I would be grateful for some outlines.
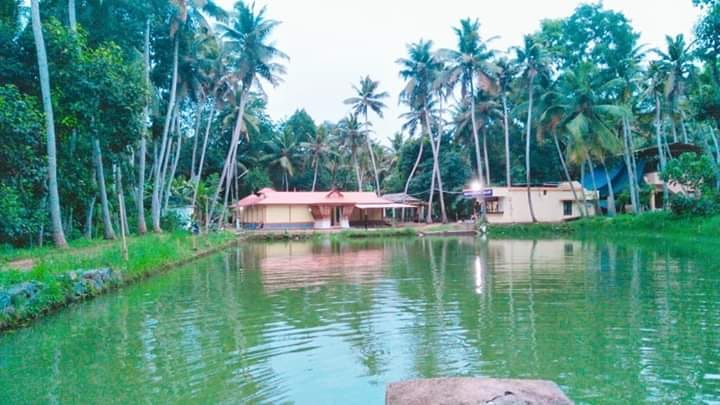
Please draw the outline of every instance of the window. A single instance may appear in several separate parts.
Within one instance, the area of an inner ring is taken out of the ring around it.
[[[573,214],[573,202],[571,201],[563,201],[563,215],[566,216],[572,216]]]
[[[489,214],[502,214],[502,208],[501,203],[499,198],[490,198],[486,199],[486,212]]]

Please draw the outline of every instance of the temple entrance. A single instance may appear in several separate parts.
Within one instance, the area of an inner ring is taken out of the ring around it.
[[[332,227],[336,227],[340,226],[340,220],[342,212],[342,207],[338,206],[336,206],[331,208],[331,225]]]

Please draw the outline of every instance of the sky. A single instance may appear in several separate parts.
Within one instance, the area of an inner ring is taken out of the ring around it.
[[[490,44],[494,49],[505,50],[521,43],[523,35],[538,30],[542,19],[568,17],[581,1],[574,0],[362,0],[255,0],[258,6],[266,5],[269,17],[282,22],[274,34],[275,46],[290,56],[284,81],[276,89],[266,85],[269,115],[276,120],[287,118],[298,109],[304,108],[317,122],[338,121],[350,111],[342,101],[354,95],[352,85],[366,75],[380,82],[381,89],[390,93],[383,119],[371,114],[376,139],[386,145],[392,135],[400,130],[402,121],[398,116],[406,110],[397,104],[398,94],[403,87],[395,61],[406,55],[406,45],[421,39],[433,40],[436,48],[454,48],[455,42],[452,26],[457,26],[460,19],[468,17],[480,19],[482,38],[499,37]],[[700,13],[689,0],[603,0],[604,8],[623,12],[637,32],[641,34],[640,43],[653,47],[663,47],[665,35],[683,33],[689,38]],[[222,7],[231,8],[235,0],[216,0]]]

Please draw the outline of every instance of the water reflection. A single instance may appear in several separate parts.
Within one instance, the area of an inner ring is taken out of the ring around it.
[[[406,378],[459,375],[542,378],[555,380],[579,402],[708,402],[720,400],[720,339],[716,332],[720,324],[720,262],[712,246],[665,241],[616,243],[602,240],[512,240],[424,239],[350,242],[247,244],[105,297],[69,309],[18,332],[0,337],[0,403],[92,402],[213,402],[382,403],[385,382]]]

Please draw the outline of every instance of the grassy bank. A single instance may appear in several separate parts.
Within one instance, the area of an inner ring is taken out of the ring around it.
[[[234,234],[225,232],[199,237],[194,241],[192,236],[186,232],[156,234],[128,238],[128,261],[123,260],[120,242],[116,241],[87,241],[76,243],[66,250],[47,248],[3,252],[0,258],[0,330],[18,326],[42,314],[71,302],[88,298],[113,288],[130,283],[172,266],[213,251],[234,241]],[[102,268],[111,269],[112,279],[107,282],[81,278],[84,271]],[[19,285],[37,285],[37,293],[29,297],[10,297],[9,291]],[[7,310],[8,303],[12,304],[11,311]],[[84,281],[86,285],[77,285]]]
[[[679,217],[667,212],[649,212],[638,215],[621,215],[614,217],[596,217],[558,224],[531,224],[509,225],[497,225],[489,227],[491,236],[524,237],[537,237],[583,235],[610,235],[614,234],[633,235],[644,237],[671,237],[685,239],[701,237],[710,238],[717,238],[720,233],[720,216],[706,217]]]
[[[300,230],[247,232],[240,237],[245,240],[258,241],[306,240],[311,239],[331,239],[336,240],[370,238],[411,237],[415,237],[420,233],[436,233],[457,231],[469,229],[466,225],[452,224],[436,224],[432,225],[421,225],[401,227],[381,228],[371,228],[367,229],[359,228],[353,228],[335,231],[324,231]]]

